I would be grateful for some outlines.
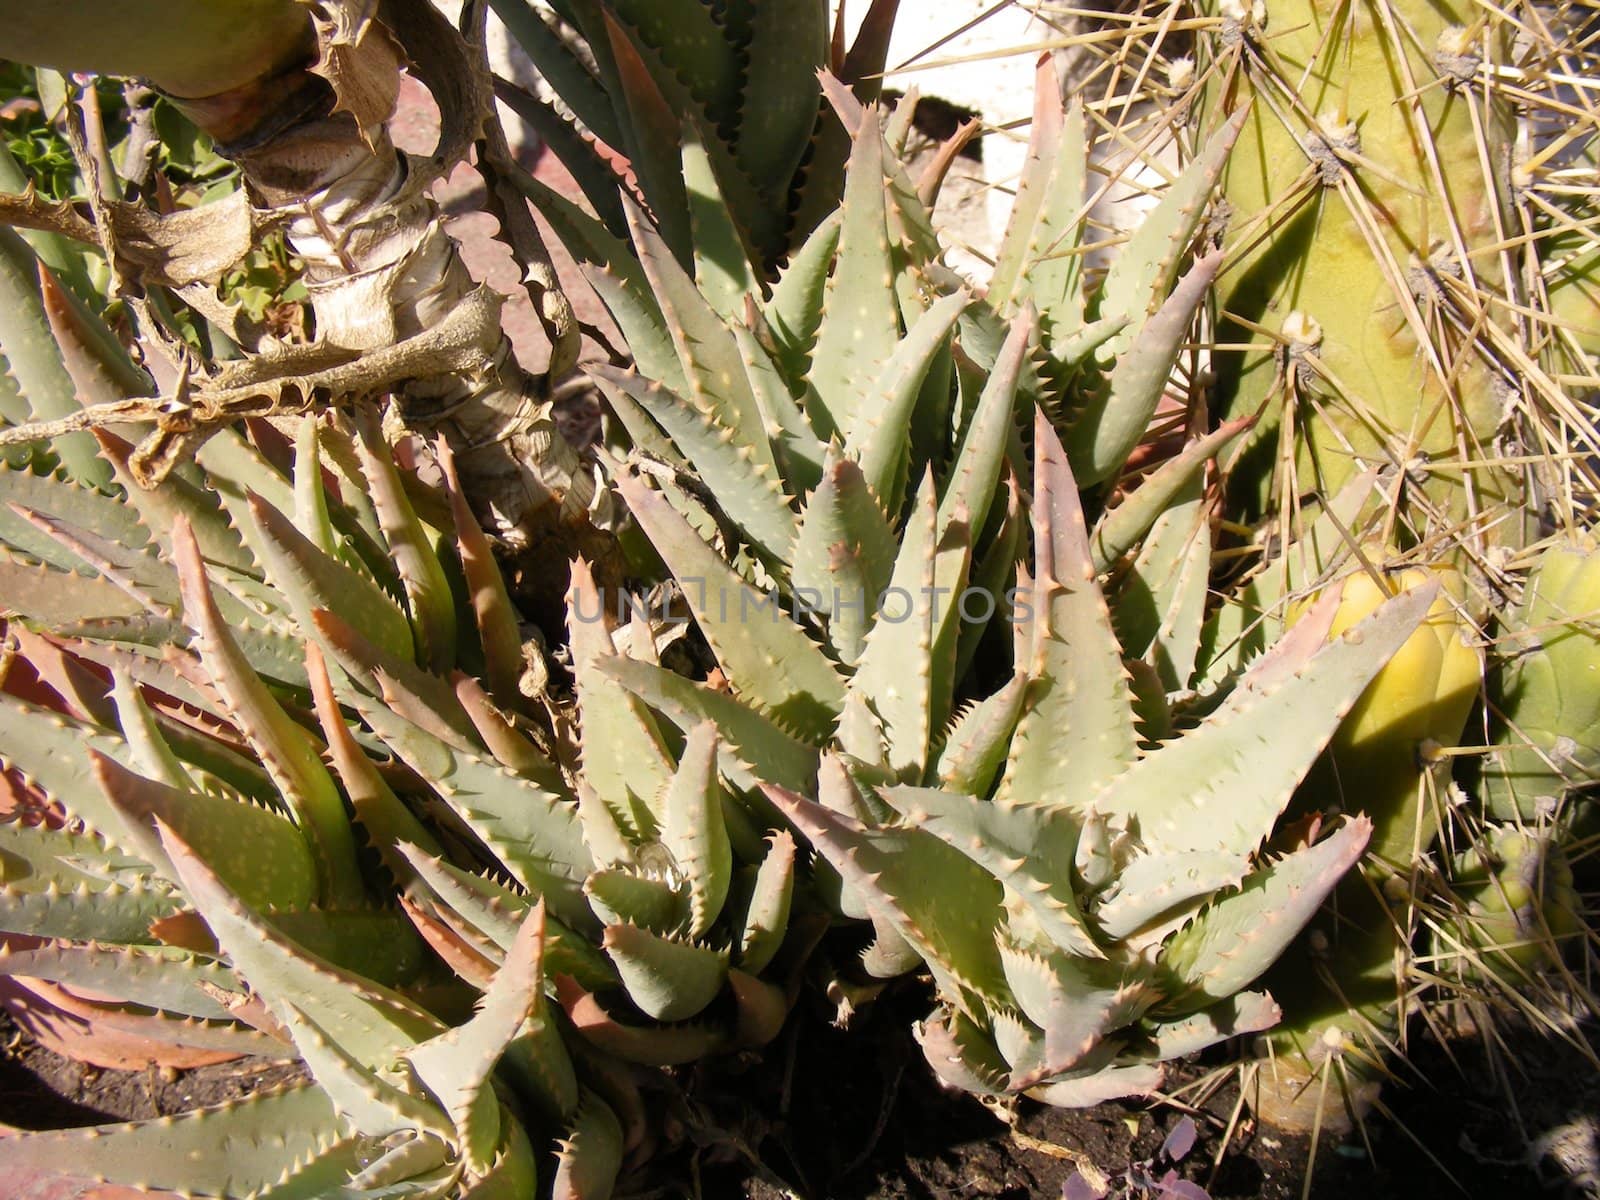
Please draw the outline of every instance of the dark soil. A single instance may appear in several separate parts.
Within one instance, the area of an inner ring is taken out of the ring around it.
[[[153,1068],[141,1071],[104,1070],[73,1061],[40,1046],[22,1033],[0,1008],[0,1124],[33,1131],[121,1121],[140,1121],[241,1099],[262,1088],[280,1085],[305,1076],[300,1063],[246,1060],[193,1070],[172,1071]]]
[[[680,1073],[646,1095],[662,1131],[649,1167],[627,1181],[618,1198],[686,1197],[725,1200],[1054,1200],[1082,1160],[1113,1178],[1155,1155],[1171,1126],[1191,1112],[1200,1128],[1200,1142],[1179,1168],[1215,1199],[1291,1200],[1305,1194],[1309,1141],[1257,1129],[1239,1109],[1239,1091],[1226,1067],[1193,1067],[1171,1083],[1172,1104],[1113,1103],[1088,1111],[1062,1111],[1025,1103],[1007,1124],[979,1102],[940,1089],[907,1031],[922,999],[911,993],[882,1002],[842,1033],[809,1012],[793,1022],[767,1052]],[[1455,1061],[1434,1045],[1414,1049],[1412,1086],[1391,1086],[1384,1095],[1394,1114],[1345,1139],[1322,1138],[1309,1193],[1323,1200],[1466,1196],[1503,1198],[1595,1195],[1596,1130],[1600,1130],[1600,1078],[1576,1049],[1530,1035],[1506,1038],[1517,1063],[1510,1094],[1477,1046],[1458,1050]],[[49,1128],[153,1117],[237,1098],[296,1076],[297,1066],[243,1062],[187,1072],[117,1072],[86,1069],[27,1041],[0,1015],[0,1122],[24,1128]],[[1111,1195],[1143,1195],[1125,1184]]]

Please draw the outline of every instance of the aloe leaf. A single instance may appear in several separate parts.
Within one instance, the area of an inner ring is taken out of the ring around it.
[[[834,446],[828,448],[821,481],[808,499],[793,552],[792,584],[797,600],[825,616],[828,641],[842,662],[851,666],[861,657],[879,597],[890,582],[897,551],[895,537],[859,466]]]
[[[942,1007],[926,1020],[913,1028],[913,1032],[935,1074],[947,1085],[974,1095],[1002,1095],[1006,1093],[1009,1068],[986,1033],[976,1025],[970,1017],[958,1010]]]
[[[675,391],[687,392],[687,385],[666,320],[637,259],[627,243],[566,198],[532,177],[520,174],[516,182],[550,224],[573,257],[586,266],[584,274],[616,322],[640,372]],[[626,219],[618,200],[620,228],[626,230]]]
[[[1118,589],[1115,622],[1125,653],[1145,659],[1156,672],[1167,694],[1186,691],[1194,673],[1209,592],[1211,560],[1211,515],[1198,477],[1174,499],[1173,505],[1154,524]]]
[[[848,684],[850,697],[872,709],[881,728],[887,765],[896,772],[917,771],[926,760],[934,730],[942,724],[950,707],[949,680],[955,644],[944,632],[952,626],[956,599],[965,583],[968,560],[967,526],[953,522],[941,531],[937,519],[931,475],[925,479],[915,511],[909,519],[889,587],[884,592],[857,671]],[[868,747],[877,735],[858,726],[856,709],[848,712],[841,725],[841,744],[859,757],[869,758]]]
[[[840,165],[851,142],[845,125],[825,114],[820,128],[814,136],[810,168],[804,175],[802,188],[796,204],[795,227],[806,233],[837,207],[842,183]],[[856,39],[837,67],[839,80],[851,86],[858,102],[866,105],[876,100],[882,90],[882,79],[899,0],[872,0],[858,30]],[[836,46],[842,50],[842,28],[835,28]],[[838,59],[837,49],[831,57]]]
[[[1275,861],[1248,877],[1239,891],[1223,896],[1166,942],[1160,965],[1181,986],[1198,995],[1222,1000],[1239,992],[1274,962],[1315,913],[1342,876],[1357,862],[1370,836],[1373,823],[1362,814],[1345,820],[1329,837]]]
[[[0,542],[53,567],[69,570],[81,568],[81,559],[18,513],[14,506],[50,515],[65,527],[86,531],[133,552],[147,546],[150,540],[148,531],[140,522],[138,512],[124,501],[87,486],[61,473],[41,473],[25,468],[0,465]]]
[[[156,880],[137,880],[127,885],[76,883],[69,888],[48,884],[38,890],[9,884],[0,887],[0,931],[35,936],[81,941],[97,940],[133,944],[149,941],[151,923],[178,911],[185,905],[181,894]]]
[[[1322,574],[1359,542],[1368,528],[1362,517],[1372,501],[1379,477],[1375,467],[1350,480],[1283,549],[1221,604],[1202,632],[1200,682],[1216,686],[1242,670],[1250,659],[1276,642],[1286,620],[1289,597],[1310,588]]]
[[[1070,817],[1040,805],[999,800],[991,802],[932,789],[899,787],[884,789],[881,794],[912,828],[927,831],[1004,883],[1019,906],[1025,907],[1048,938],[1065,952],[1089,958],[1103,958],[1075,895],[1073,870],[1080,830]]]
[[[602,141],[613,147],[620,147],[621,139],[610,99],[603,85],[542,15],[538,6],[528,0],[490,0],[490,6],[545,80],[584,126]]]
[[[261,909],[259,916],[307,951],[384,986],[399,988],[413,982],[428,963],[425,949],[408,919],[394,908],[366,905],[350,908],[311,907],[296,909]]]
[[[82,408],[73,380],[67,372],[46,315],[38,278],[43,269],[31,248],[9,228],[0,228],[0,362],[27,405],[27,417],[38,420],[51,420],[71,415]],[[51,445],[71,476],[86,487],[104,488],[112,482],[109,466],[97,456],[93,436],[81,431],[52,440]]]
[[[1322,601],[1254,666],[1209,720],[1134,764],[1094,800],[1096,810],[1106,815],[1125,815],[1136,820],[1147,849],[1153,853],[1214,849],[1243,853],[1261,844],[1297,786],[1363,690],[1422,619],[1437,590],[1432,584],[1398,596],[1332,643],[1322,644],[1334,608]],[[1338,601],[1332,592],[1324,601]]]
[[[17,1171],[31,1169],[102,1178],[128,1186],[158,1190],[180,1189],[230,1200],[241,1200],[267,1190],[341,1138],[337,1114],[326,1094],[316,1087],[302,1086],[259,1092],[240,1101],[161,1120],[19,1135],[6,1139],[6,1165]]]
[[[775,462],[771,461],[764,432],[759,434],[767,455],[753,454],[736,429],[722,423],[721,418],[696,407],[640,376],[595,364],[590,375],[614,404],[619,393],[636,402],[665,430],[725,511],[769,561],[785,560],[795,535],[796,519],[785,497]]]
[[[293,516],[293,526],[322,552],[331,555],[336,553],[335,542],[323,480],[318,420],[314,415],[308,414],[301,418],[295,438],[292,478],[296,504]]]
[[[475,727],[455,691],[444,679],[415,666],[410,658],[392,655],[369,642],[355,627],[329,610],[318,608],[311,611],[305,627],[314,632],[336,664],[353,679],[361,681],[367,694],[375,692],[399,715],[430,732],[434,736],[461,750],[478,751],[483,749]]]
[[[137,512],[140,523],[156,535],[156,541],[169,541],[174,518],[180,514],[187,517],[207,562],[247,575],[259,573],[254,557],[220,506],[215,495],[204,491],[176,471],[156,489],[140,488],[127,466],[133,446],[106,429],[93,430],[103,459],[110,463],[127,500]]]
[[[810,142],[819,117],[819,95],[815,74],[826,65],[829,33],[825,6],[810,3],[788,4],[755,3],[752,7],[748,45],[744,52],[751,64],[761,64],[761,69],[747,72],[737,137],[737,155],[751,179],[766,181],[766,193],[786,206],[792,181]]]
[[[366,1200],[377,1195],[389,1200],[445,1200],[457,1189],[459,1167],[448,1162],[450,1147],[439,1137],[426,1134],[408,1136],[401,1134],[397,1145],[382,1151],[365,1166],[353,1171],[347,1170],[343,1178],[335,1181],[346,1185],[326,1195],[342,1200]],[[275,1192],[261,1200],[276,1200]],[[371,1158],[371,1151],[361,1156],[363,1161]]]
[[[638,44],[628,30],[609,11],[602,13],[605,43],[614,66],[617,89],[625,114],[619,109],[622,149],[654,214],[662,238],[680,264],[690,263],[692,243],[679,143],[683,119],[663,92],[663,84],[682,90],[670,73],[655,77],[642,51],[648,47]]]
[[[1137,744],[1127,678],[1105,600],[1095,577],[1078,491],[1063,448],[1042,411],[1035,418],[1035,581],[1025,624],[1031,628],[1031,652],[1025,668],[1034,681],[1001,784],[1002,795],[1072,811],[1082,811],[1097,787],[1126,769],[1135,759]]]
[[[1236,1036],[1264,1031],[1278,1024],[1284,1013],[1267,993],[1246,991],[1220,1000],[1209,1008],[1177,1020],[1156,1023],[1148,1030],[1160,1059],[1169,1060],[1194,1054]]]
[[[286,1027],[294,1039],[296,1050],[321,1089],[330,1097],[339,1116],[368,1137],[385,1138],[392,1134],[413,1131],[430,1134],[443,1141],[453,1132],[439,1111],[420,1098],[408,1094],[350,1055],[339,1043],[290,1000],[280,1005]]]
[[[537,1166],[533,1149],[523,1128],[507,1114],[503,1121],[505,1132],[501,1147],[490,1168],[471,1182],[460,1187],[459,1200],[516,1200],[536,1193]],[[437,1200],[452,1200],[449,1189],[458,1185],[451,1181]],[[418,1200],[435,1200],[430,1197]]]
[[[1122,866],[1112,884],[1099,898],[1094,913],[1095,924],[1106,937],[1117,940],[1135,940],[1141,944],[1159,941],[1162,934],[1187,918],[1200,902],[1236,886],[1251,869],[1248,855],[1214,850],[1161,855],[1139,854]]]
[[[1187,166],[1120,249],[1099,291],[1099,319],[1129,322],[1100,351],[1103,361],[1119,360],[1134,346],[1146,319],[1153,314],[1172,288],[1183,255],[1192,241],[1249,110],[1243,109],[1214,135]]]
[[[1060,89],[1053,78],[1053,63],[1040,62],[1028,152],[989,286],[989,302],[1004,316],[1030,300],[1040,312],[1042,323],[1052,341],[1076,330],[1083,322],[1080,245],[1086,217],[1085,193],[1088,159],[1083,105],[1076,103],[1064,113]]]
[[[494,83],[497,100],[515,113],[546,149],[551,152],[577,183],[590,207],[611,234],[626,237],[627,224],[621,201],[621,192],[624,182],[614,165],[615,153],[598,145],[588,131],[591,127],[580,128],[553,104],[502,78],[496,77]],[[527,173],[518,166],[513,174],[525,177],[517,183],[525,188]],[[603,98],[609,119],[614,124],[608,101]],[[618,144],[602,138],[608,147]]]
[[[667,1026],[656,1025],[640,1026],[621,1023],[605,1010],[596,998],[572,982],[558,980],[558,992],[572,1025],[584,1039],[607,1053],[623,1061],[654,1066],[669,1066],[697,1062],[726,1047],[729,1039],[725,1030],[718,1026],[702,1022],[690,1021]]]
[[[533,902],[495,882],[423,853],[419,848],[404,845],[399,848],[418,875],[447,908],[504,951],[509,950]],[[551,976],[571,976],[586,988],[600,988],[615,984],[615,975],[606,959],[585,935],[575,934],[569,927],[547,915],[544,958]]]
[[[329,759],[358,820],[387,866],[400,878],[405,878],[397,847],[408,842],[431,854],[442,853],[435,839],[397,797],[347,727],[320,652],[308,644],[308,671],[315,708],[329,752]]]
[[[694,280],[703,296],[717,314],[731,322],[742,314],[745,296],[761,295],[761,286],[751,267],[751,255],[724,197],[713,161],[693,124],[686,124],[683,139],[683,169],[694,249]]]
[[[384,1066],[403,1050],[440,1033],[443,1027],[437,1019],[398,993],[353,974],[307,952],[252,914],[173,830],[158,823],[162,843],[179,876],[180,883],[212,931],[233,967],[287,1024],[290,999],[314,1007],[333,1036],[358,1061],[370,1066]]]
[[[541,987],[536,993],[530,1014],[501,1060],[502,1071],[516,1082],[518,1093],[529,1097],[542,1113],[554,1120],[568,1120],[580,1105],[580,1087],[566,1039],[565,1026],[557,1021],[553,1008]],[[560,968],[545,955],[546,975]]]
[[[1029,1096],[1056,1107],[1091,1108],[1111,1100],[1148,1095],[1160,1088],[1165,1078],[1164,1068],[1160,1064],[1134,1063],[1091,1069],[1071,1078],[1053,1080],[1029,1090]]]
[[[761,311],[774,339],[774,355],[791,385],[797,389],[809,378],[813,350],[823,319],[829,272],[839,247],[842,225],[842,215],[835,211],[817,226],[791,256],[788,264],[780,273],[769,300]]]
[[[733,431],[741,446],[749,450],[754,469],[769,468],[774,485],[778,480],[763,426],[731,332],[695,282],[672,256],[663,240],[632,201],[625,201],[634,247],[676,348],[686,389],[678,389],[707,419]]]
[[[858,462],[870,488],[885,513],[898,514],[903,503],[910,455],[913,413],[933,362],[948,346],[951,331],[971,300],[966,292],[957,292],[934,303],[916,322],[880,367],[872,363],[874,380],[848,428],[844,452]]]
[[[791,391],[789,384],[768,348],[777,344],[751,298],[746,298],[743,323],[734,323],[732,329],[759,414],[769,440],[786,491],[792,495],[802,495],[814,488],[821,476],[824,448]]]
[[[100,618],[135,617],[145,612],[145,604],[104,577],[45,566],[0,549],[0,594],[4,594],[6,607],[14,613],[39,620],[48,620],[52,627],[63,627]]]
[[[690,920],[687,934],[693,938],[703,938],[722,911],[731,880],[733,859],[723,815],[724,791],[717,773],[718,740],[715,723],[705,722],[690,732],[675,773],[664,795],[661,843],[672,856],[688,890]]]
[[[547,900],[554,914],[582,929],[593,923],[580,887],[592,867],[574,805],[478,754],[454,748],[380,704],[359,697],[354,702],[364,721],[399,757],[413,767],[465,825],[490,848],[523,887]]]
[[[29,891],[42,891],[51,886],[71,888],[81,885],[105,887],[120,880],[131,883],[149,875],[149,865],[142,860],[113,850],[104,839],[92,834],[25,824],[11,820],[0,824],[0,884]]]
[[[1187,342],[1193,321],[1223,264],[1224,253],[1218,249],[1197,259],[1158,307],[1136,330],[1137,342],[1124,347],[1111,370],[1105,393],[1092,397],[1086,405],[1069,414],[1065,443],[1081,486],[1091,487],[1113,477],[1122,467],[1146,430],[1171,381],[1174,367]]]
[[[815,746],[800,740],[758,712],[722,692],[716,691],[652,664],[620,657],[599,663],[600,671],[656,710],[685,734],[708,719],[716,724],[722,749],[719,767],[726,778],[737,787],[751,789],[766,780],[796,790],[813,788],[820,754]]]
[[[447,440],[441,437],[434,447],[449,496],[456,537],[456,547],[481,644],[488,690],[502,707],[513,707],[520,698],[519,686],[522,656],[522,640],[517,613],[510,600],[503,575],[496,560],[490,540],[470,508],[459,479]]]
[[[1158,519],[1200,474],[1207,461],[1219,454],[1254,423],[1251,417],[1225,423],[1212,432],[1188,443],[1182,450],[1140,481],[1118,504],[1100,517],[1092,531],[1091,542],[1094,568],[1098,574],[1107,571],[1140,541]]]
[[[183,790],[195,790],[194,781],[163,738],[155,718],[127,670],[117,669],[110,678],[110,686],[117,711],[117,723],[126,739],[136,768],[155,782]]]
[[[586,879],[585,892],[596,915],[607,925],[628,924],[662,934],[671,934],[685,929],[688,913],[685,897],[670,883],[653,875],[639,874],[637,868],[620,867],[595,871]]]
[[[202,959],[188,951],[159,946],[77,945],[49,944],[30,949],[16,949],[0,943],[0,975],[28,976],[116,997],[119,1002],[143,1005],[177,1014],[213,1020],[228,1020],[231,1014],[199,985],[206,984],[227,990],[238,990],[239,984],[229,969]]]
[[[251,906],[297,906],[309,903],[317,891],[316,863],[300,831],[285,818],[252,805],[203,792],[177,789],[142,775],[95,750],[88,751],[97,784],[120,821],[110,836],[177,881],[173,868],[164,856],[153,825],[159,821],[176,829],[201,852],[227,886]]]
[[[975,537],[984,530],[992,503],[997,493],[1006,456],[1016,424],[1017,389],[1030,341],[1036,330],[1036,319],[1031,309],[1025,309],[1012,323],[974,412],[965,429],[957,458],[951,466],[940,501],[939,520],[941,531],[961,510]]]
[[[617,970],[629,999],[642,1011],[660,1021],[682,1021],[696,1016],[717,996],[726,980],[728,966],[727,953],[661,936],[627,924],[608,926],[601,944]]]
[[[749,882],[748,893],[739,896],[739,917],[734,926],[740,931],[736,943],[736,960],[739,969],[751,975],[759,975],[770,963],[781,946],[788,931],[793,892],[796,849],[794,838],[784,829],[768,836],[768,849]]]
[[[0,754],[9,765],[18,764],[14,747],[28,746],[27,778],[63,809],[70,819],[83,822],[88,832],[100,835],[118,849],[129,850],[116,841],[122,824],[93,779],[90,751],[96,751],[123,762],[132,759],[125,741],[103,730],[0,692]]]
[[[592,1091],[585,1089],[572,1126],[558,1142],[556,1175],[552,1187],[552,1200],[606,1200],[611,1194],[626,1148],[620,1123],[609,1105]]]
[[[586,561],[579,559],[572,564],[568,609],[568,629],[580,720],[579,724],[585,781],[598,797],[615,812],[625,814],[635,826],[655,826],[654,805],[673,771],[654,718],[640,698],[618,687],[602,673],[602,664],[618,658],[612,638],[613,622]]]
[[[170,566],[149,549],[131,549],[84,529],[76,528],[57,518],[13,503],[11,512],[74,555],[91,570],[113,583],[142,604],[146,611],[155,614],[168,614],[177,606],[177,596],[174,587],[176,577]]]
[[[500,1102],[489,1081],[496,1064],[543,1000],[544,905],[536,904],[523,924],[502,965],[470,1020],[409,1051],[406,1056],[421,1083],[431,1092],[452,1119],[471,1170],[486,1171],[500,1138]]]
[[[187,619],[195,626],[201,653],[210,677],[233,717],[279,788],[315,858],[321,895],[331,903],[353,905],[363,898],[354,840],[340,795],[320,757],[319,748],[309,733],[290,719],[250,665],[232,637],[213,598],[200,553],[186,520],[180,518],[174,526],[172,554],[178,571]]]
[[[312,627],[311,613],[323,607],[338,614],[346,623],[363,631],[364,637],[390,655],[411,661],[412,633],[404,613],[372,579],[332,557],[302,532],[279,510],[253,492],[247,495],[248,510],[255,535],[253,539],[272,584],[290,601],[298,627],[306,631]]]
[[[1008,994],[994,938],[1002,918],[1003,887],[992,875],[930,833],[917,829],[871,829],[783,789],[767,786],[768,798],[843,878],[863,896],[870,910],[890,925],[922,954],[945,996],[972,995],[997,1000]]]
[[[397,569],[409,607],[418,660],[440,673],[453,666],[457,637],[455,599],[431,539],[408,497],[391,452],[377,427],[375,414],[368,410],[357,415],[358,447],[362,469],[392,559]]]
[[[1108,1049],[1107,1036],[1135,1021],[1159,998],[1160,992],[1150,984],[1148,966],[1074,957],[1059,951],[1037,953],[1002,940],[1000,948],[1007,979],[1021,1012],[1044,1031],[1044,1050],[1036,1066],[1018,1070],[1011,1079],[1012,1090],[1021,1091],[1039,1081],[1092,1065],[1091,1053]]]
[[[513,717],[495,705],[479,681],[471,676],[457,671],[453,678],[455,696],[468,717],[479,741],[501,765],[552,790],[565,788],[565,777],[560,768],[534,741],[532,737]]]
[[[935,761],[937,782],[944,791],[985,797],[1005,760],[1010,739],[1023,711],[1029,681],[1027,676],[1019,673],[1013,676],[1002,688],[969,707],[951,722]]]
[[[819,401],[819,412],[811,414],[820,433],[829,436],[852,429],[864,406],[871,402],[870,384],[877,376],[877,365],[889,361],[900,339],[899,312],[890,282],[894,276],[887,227],[881,130],[875,115],[864,123],[854,140],[847,171],[837,263],[829,281],[810,376]]]
[[[819,647],[781,611],[780,596],[763,596],[747,585],[668,503],[635,477],[623,477],[617,485],[633,513],[677,579],[714,653],[745,699],[765,713],[814,737],[826,737],[843,702],[844,683]]]
[[[701,0],[611,0],[614,10],[643,43],[659,51],[663,65],[683,79],[714,122],[730,122],[738,111],[740,69],[736,45],[721,27],[713,9]]]

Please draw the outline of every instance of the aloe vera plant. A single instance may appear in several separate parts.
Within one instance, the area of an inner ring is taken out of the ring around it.
[[[301,1057],[316,1087],[182,1122],[103,1134],[92,1162],[66,1151],[76,1134],[7,1144],[30,1163],[83,1166],[120,1180],[240,1197],[345,1185],[357,1196],[404,1184],[419,1195],[529,1195],[534,1164],[558,1134],[553,1193],[600,1196],[639,1136],[637,1098],[609,1061],[667,1064],[766,1041],[783,1021],[808,937],[803,921],[790,944],[795,842],[764,824],[727,773],[714,726],[658,741],[621,791],[603,769],[609,729],[636,716],[632,701],[585,690],[575,762],[561,749],[572,729],[539,717],[522,684],[531,665],[488,538],[470,512],[444,442],[444,491],[397,467],[372,418],[350,424],[303,417],[292,440],[258,426],[259,447],[231,430],[207,440],[196,466],[147,491],[132,482],[127,442],[101,431],[82,458],[39,456],[1,471],[0,587],[17,647],[56,694],[55,710],[0,694],[0,736],[48,823],[0,825],[0,930],[32,939],[0,957],[0,972],[95,993],[94,1019],[196,1052]],[[135,369],[89,316],[52,307],[57,285],[37,261],[11,293],[0,349],[23,377],[76,379],[85,391]],[[581,680],[612,652],[589,570],[577,566],[572,643]],[[182,1146],[212,1147],[213,1175],[150,1159]],[[234,1151],[260,1138],[282,1148],[235,1164]]]
[[[1229,135],[1199,155],[1096,292],[1087,287],[1072,251],[1084,238],[1086,139],[1082,111],[1063,112],[1050,81],[1041,90],[1031,158],[994,285],[980,302],[940,263],[921,194],[892,155],[896,131],[838,87],[829,92],[854,140],[838,224],[820,227],[768,293],[752,268],[741,306],[683,268],[647,217],[628,209],[632,246],[541,194],[559,234],[581,255],[636,351],[639,373],[596,372],[635,449],[618,467],[618,491],[679,585],[726,683],[717,690],[624,655],[599,666],[640,701],[626,744],[649,746],[649,721],[665,720],[685,734],[709,721],[721,732],[731,778],[761,790],[821,856],[815,881],[838,915],[871,925],[856,978],[931,970],[942,1007],[920,1031],[931,1065],[945,1079],[979,1093],[1032,1093],[1065,1105],[1155,1089],[1164,1060],[1276,1020],[1271,998],[1248,990],[1363,850],[1371,825],[1354,818],[1321,840],[1267,846],[1276,818],[1351,704],[1431,603],[1431,589],[1397,599],[1350,638],[1327,640],[1332,600],[1244,675],[1201,727],[1176,738],[1157,662],[1196,661],[1199,621],[1152,635],[1129,655],[1154,686],[1131,678],[1097,577],[1164,518],[1197,520],[1190,496],[1205,461],[1242,427],[1197,440],[1089,527],[1075,472],[1090,484],[1116,480],[1158,405],[1217,260],[1201,256],[1181,275]],[[1207,559],[1166,586],[1167,554],[1135,556],[1154,592],[1204,598]],[[975,653],[986,638],[1012,664],[1008,679]],[[1297,731],[1274,745],[1264,728]]]

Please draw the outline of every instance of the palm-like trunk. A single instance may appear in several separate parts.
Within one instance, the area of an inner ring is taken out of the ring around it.
[[[258,225],[279,224],[304,263],[320,348],[350,357],[407,348],[404,366],[376,372],[362,390],[393,391],[400,423],[414,433],[448,438],[470,498],[482,522],[520,552],[547,545],[554,534],[561,563],[573,551],[594,552],[595,534],[587,516],[595,487],[553,424],[539,385],[518,367],[498,323],[498,299],[473,284],[425,186],[462,157],[489,109],[488,79],[457,33],[425,0],[385,0],[381,10],[394,32],[370,18],[378,4],[346,0],[310,8],[296,0],[60,0],[49,5],[0,0],[0,28],[7,28],[6,53],[44,65],[144,76],[163,90],[239,164]],[[408,50],[448,112],[439,154],[422,160],[399,154],[385,131]],[[528,224],[518,241],[548,334],[558,343],[552,366],[571,361],[572,319]],[[331,402],[364,398],[359,391]]]

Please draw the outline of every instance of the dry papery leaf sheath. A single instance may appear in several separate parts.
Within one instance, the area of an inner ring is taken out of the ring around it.
[[[137,295],[147,284],[171,287],[254,355],[204,376],[186,373],[170,395],[128,400],[0,434],[0,441],[22,441],[118,421],[154,423],[131,463],[140,484],[155,486],[219,426],[246,416],[288,415],[393,394],[399,429],[447,436],[480,521],[515,547],[528,548],[557,524],[586,529],[595,487],[551,422],[542,383],[520,369],[501,330],[498,296],[473,283],[425,188],[463,160],[476,141],[488,176],[505,165],[505,140],[492,120],[488,71],[458,31],[422,0],[211,4],[171,1],[138,7],[138,17],[109,15],[113,34],[82,44],[77,31],[103,22],[35,22],[0,5],[0,15],[20,26],[19,47],[31,60],[150,76],[241,168],[246,187],[226,201],[163,217],[137,205],[96,200],[93,223],[73,207],[25,195],[0,198],[6,221],[101,244],[126,290]],[[215,295],[215,281],[272,229],[280,229],[301,260],[316,322],[316,343],[299,347],[278,344]],[[214,19],[222,9],[261,35],[237,64],[192,69],[145,49],[156,7],[175,22]],[[578,332],[531,221],[507,221],[528,288],[553,347],[547,380],[572,365]],[[435,154],[423,158],[396,151],[386,129],[407,63],[435,93],[446,122]],[[70,29],[76,44],[58,48],[48,43]],[[482,5],[472,5],[466,19],[482,24]]]

